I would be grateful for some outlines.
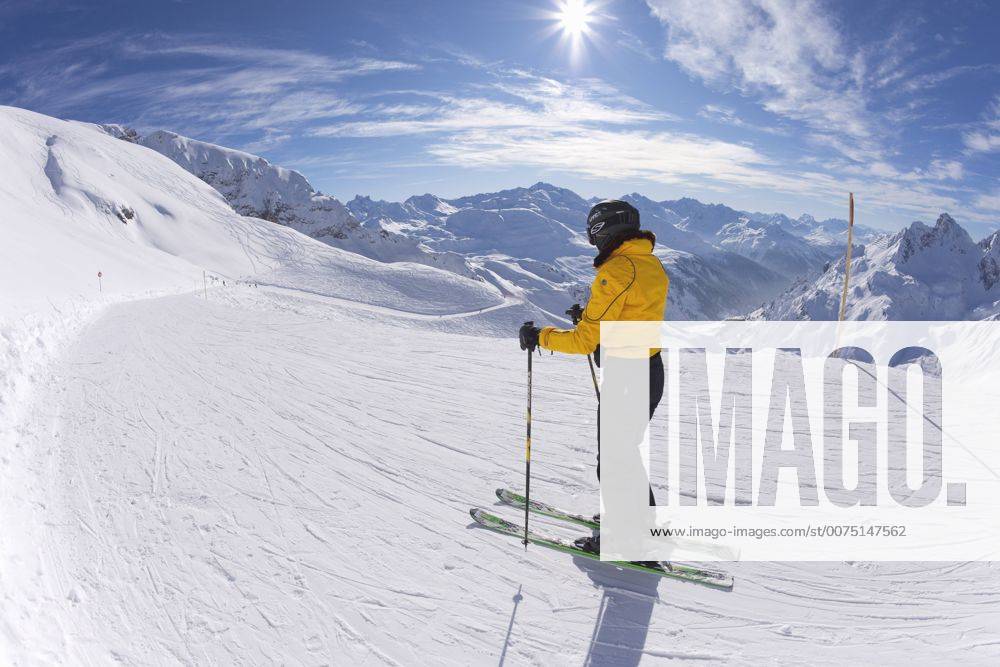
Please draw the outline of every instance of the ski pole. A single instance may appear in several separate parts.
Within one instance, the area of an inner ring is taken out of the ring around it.
[[[570,317],[574,326],[576,326],[582,318],[583,310],[578,302],[565,312]],[[587,353],[587,358],[593,383],[598,401],[600,401],[600,393],[593,360],[591,354]]]
[[[526,551],[528,546],[528,532],[530,497],[530,474],[531,452],[531,426],[532,412],[531,408],[532,400],[532,366],[533,348],[528,348],[527,353],[527,401],[526,424],[525,495],[525,510],[524,533],[523,543]]]

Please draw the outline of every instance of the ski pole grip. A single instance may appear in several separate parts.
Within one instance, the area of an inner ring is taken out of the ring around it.
[[[576,303],[571,306],[565,313],[571,318],[573,324],[576,325],[582,318],[583,310],[580,304]]]

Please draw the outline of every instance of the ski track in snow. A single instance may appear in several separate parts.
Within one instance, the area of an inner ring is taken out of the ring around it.
[[[524,356],[512,341],[443,333],[455,323],[439,317],[391,319],[387,311],[279,289],[235,287],[200,296],[174,296],[109,306],[56,362],[23,426],[20,444],[4,458],[3,506],[24,508],[5,525],[1,631],[12,661],[84,664],[396,664],[623,665],[680,661],[745,664],[994,664],[1000,654],[1000,589],[991,563],[749,563],[729,565],[737,585],[729,594],[533,548],[473,526],[466,513],[470,505],[492,506],[494,487],[523,485]],[[597,488],[593,470],[594,405],[587,368],[579,359],[545,355],[536,361],[533,491],[541,499],[587,512],[597,509]],[[514,519],[517,510],[499,507],[498,512]]]

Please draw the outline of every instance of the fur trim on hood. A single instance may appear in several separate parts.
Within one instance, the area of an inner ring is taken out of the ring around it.
[[[610,240],[604,248],[603,247],[593,261],[595,267],[599,267],[611,257],[612,253],[616,251],[621,245],[627,241],[637,239],[644,239],[649,240],[655,247],[655,234],[647,230],[637,230],[627,232]]]

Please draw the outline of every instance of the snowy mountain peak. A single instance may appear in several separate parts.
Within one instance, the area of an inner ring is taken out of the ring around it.
[[[339,200],[319,194],[301,173],[271,164],[264,158],[248,153],[185,137],[172,132],[160,130],[140,139],[139,143],[166,156],[219,191],[238,213],[292,226],[301,219],[301,208],[323,209],[323,221],[314,219],[310,222],[327,226],[349,226],[352,222]]]
[[[441,215],[445,216],[455,212],[458,209],[436,195],[428,194],[412,196],[405,200],[404,204],[416,210],[434,215]]]
[[[132,128],[118,124],[99,124],[101,130],[115,138],[123,140],[132,143],[139,143],[140,137],[137,131]]]
[[[835,256],[834,251],[826,245],[814,243],[787,230],[780,222],[741,215],[736,221],[725,224],[715,233],[717,245],[752,259],[774,270],[792,277],[818,275],[825,264]]]
[[[473,206],[484,209],[499,210],[517,208],[526,208],[540,211],[558,209],[565,211],[574,210],[571,224],[575,227],[580,227],[580,220],[585,219],[586,212],[580,219],[577,209],[585,208],[589,209],[589,203],[570,190],[539,182],[528,188],[521,187],[474,195],[454,199],[449,202],[459,208]]]
[[[980,241],[978,245],[985,251],[990,252],[1000,249],[1000,229],[989,236]]]
[[[638,208],[645,208],[649,209],[656,208],[660,208],[661,204],[637,192],[633,192],[621,197],[622,200],[627,202]]]
[[[101,127],[108,134],[153,150],[165,156],[218,191],[237,213],[290,227],[330,245],[385,262],[409,261],[444,268],[465,276],[472,274],[461,257],[431,253],[418,242],[380,223],[389,217],[373,214],[385,202],[374,202],[368,198],[356,200],[355,207],[373,221],[371,225],[363,226],[338,199],[317,191],[300,172],[273,164],[262,157],[161,130],[144,137],[126,127],[110,125]]]
[[[566,190],[545,182],[539,181],[527,188],[530,191],[566,191]]]
[[[977,245],[983,254],[979,264],[980,279],[985,289],[990,291],[1000,280],[1000,231],[998,231],[983,240]]]
[[[966,255],[976,253],[976,244],[965,230],[947,213],[942,213],[932,228],[917,220],[907,228],[899,232],[894,240],[899,245],[894,258],[901,264],[914,261],[918,256],[941,253]],[[941,257],[934,257],[936,262]]]

